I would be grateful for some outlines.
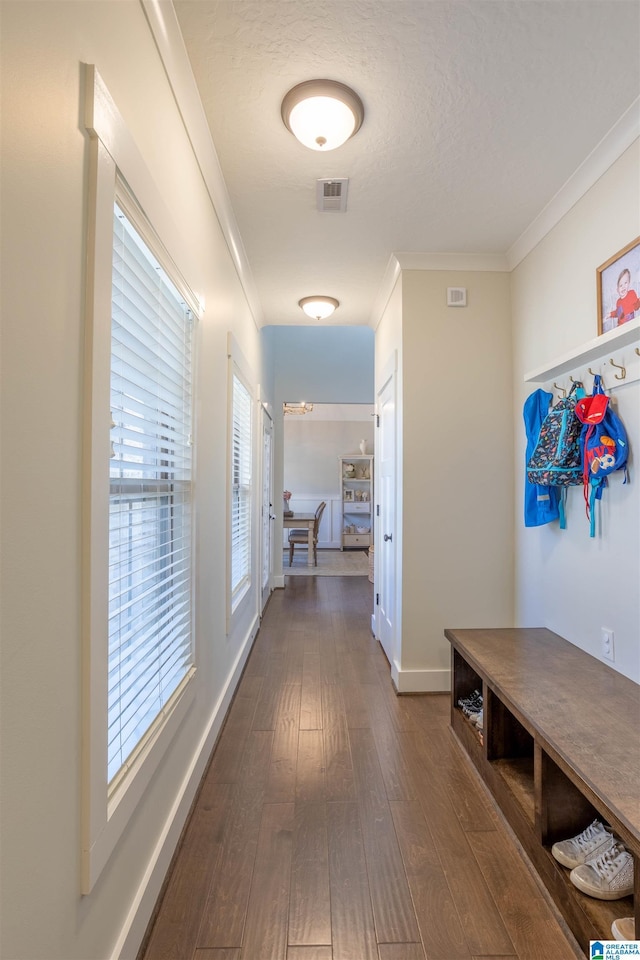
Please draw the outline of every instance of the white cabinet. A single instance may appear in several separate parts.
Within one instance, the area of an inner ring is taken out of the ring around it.
[[[340,482],[342,509],[342,526],[341,549],[350,548],[368,548],[373,541],[373,456],[365,455],[339,457]]]

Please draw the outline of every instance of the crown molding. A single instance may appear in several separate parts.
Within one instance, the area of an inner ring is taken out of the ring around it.
[[[513,270],[553,228],[640,136],[640,97],[638,97],[544,208],[507,252],[508,269]]]
[[[395,256],[402,270],[459,271],[504,272],[509,269],[505,255],[500,254],[490,255],[458,253],[396,253]]]
[[[375,331],[380,321],[402,271],[408,270],[447,271],[508,272],[509,268],[506,257],[502,255],[485,255],[442,253],[399,253],[391,254],[377,293],[372,310],[369,324]]]
[[[250,266],[223,176],[219,161],[173,5],[161,0],[140,0],[177,106],[222,232],[256,326],[260,328],[264,323],[263,313]]]

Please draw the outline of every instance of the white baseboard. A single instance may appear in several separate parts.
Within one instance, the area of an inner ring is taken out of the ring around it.
[[[429,670],[401,670],[395,660],[391,666],[391,673],[392,679],[398,693],[427,693],[450,692],[451,686],[451,669]]]
[[[226,684],[216,703],[184,777],[179,787],[156,845],[148,862],[142,879],[111,954],[111,960],[135,960],[162,887],[165,876],[208,761],[218,736],[259,628],[259,621],[256,617],[243,644]]]

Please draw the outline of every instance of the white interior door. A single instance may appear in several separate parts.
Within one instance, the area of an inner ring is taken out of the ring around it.
[[[275,517],[273,509],[273,424],[270,416],[263,406],[262,411],[262,504],[261,589],[261,609],[263,611],[272,590],[272,572],[273,568],[272,545],[272,537],[273,521]]]
[[[377,472],[377,502],[379,509],[375,553],[376,634],[392,667],[396,653],[395,645],[396,617],[396,449],[396,377],[394,370],[386,380],[378,395],[377,407],[379,419],[376,450]]]

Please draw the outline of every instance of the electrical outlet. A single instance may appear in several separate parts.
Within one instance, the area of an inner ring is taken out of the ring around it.
[[[614,634],[613,630],[603,627],[601,629],[602,653],[603,658],[607,659],[613,662],[615,660],[614,651]]]

